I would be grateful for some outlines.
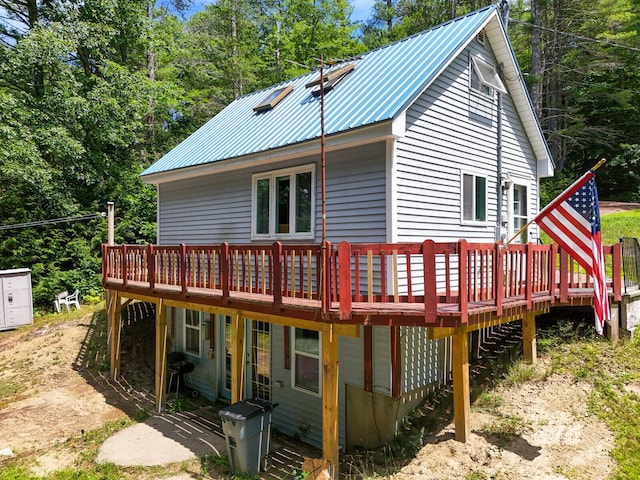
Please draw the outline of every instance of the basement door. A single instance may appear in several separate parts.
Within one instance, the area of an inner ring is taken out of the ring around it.
[[[247,398],[259,398],[265,400],[271,400],[271,352],[270,323],[261,321],[249,321],[247,332],[248,351],[246,370],[248,372],[246,386],[246,394]]]
[[[248,320],[245,325],[246,343],[242,352],[246,352],[245,357],[243,376],[245,379],[245,398],[259,398],[270,401],[271,395],[271,351],[270,324],[266,322]],[[218,337],[221,343],[218,347],[218,351],[223,352],[219,365],[219,397],[231,400],[232,330],[231,316],[219,316],[221,333]]]

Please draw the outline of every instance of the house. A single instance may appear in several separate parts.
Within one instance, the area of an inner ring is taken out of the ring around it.
[[[158,187],[158,244],[195,246],[229,244],[271,247],[275,242],[293,249],[300,244],[322,245],[322,241],[379,244],[400,244],[425,241],[456,242],[461,239],[488,244],[514,236],[539,210],[539,179],[553,174],[554,164],[532,108],[497,6],[489,6],[421,33],[335,65],[308,74],[237,99],[143,173],[143,180]],[[452,340],[429,334],[429,328],[385,322],[384,315],[354,324],[322,322],[317,310],[307,309],[304,318],[288,318],[286,308],[277,316],[247,305],[240,320],[234,320],[234,310],[219,304],[204,308],[194,295],[190,301],[179,303],[166,301],[168,351],[181,351],[194,366],[190,384],[208,398],[238,399],[260,397],[280,404],[273,412],[273,428],[320,448],[333,438],[343,448],[376,446],[392,439],[402,420],[427,394],[450,379]],[[415,295],[428,289],[418,281],[412,285],[412,259],[401,270],[400,280],[392,280],[388,271],[381,268],[355,296],[372,296],[371,284]],[[285,269],[309,262],[308,277],[297,278],[301,303],[305,292],[321,282],[313,259],[320,251],[285,262]],[[225,268],[240,269],[256,279],[265,260],[256,254],[252,261],[238,255]],[[525,241],[538,238],[536,226],[530,226],[519,235]],[[336,395],[337,414],[333,423],[326,420]],[[322,378],[328,374],[336,378],[335,391],[322,390],[333,386]],[[362,256],[362,264],[381,262],[378,258]],[[325,355],[337,358],[329,369],[323,360]],[[232,378],[245,379],[235,388]]]

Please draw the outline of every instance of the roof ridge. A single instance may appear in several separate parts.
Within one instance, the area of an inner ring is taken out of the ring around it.
[[[421,31],[394,41],[365,52],[359,57],[363,57],[375,52],[400,44],[433,31],[438,30],[447,26],[464,20],[470,17],[483,13],[488,10],[497,10],[497,4],[492,4],[473,11],[461,16],[449,20]]]
[[[356,62],[373,53],[389,48],[425,34],[445,27],[451,24],[456,23],[465,19],[482,13],[491,9],[497,10],[497,4],[492,4],[434,26],[387,44],[375,48],[351,57],[342,58],[335,62],[327,65],[330,69],[349,62]],[[271,91],[275,88],[296,82],[305,77],[313,74],[319,71],[319,67],[315,67],[310,71],[267,86],[261,89],[252,91],[238,97],[233,100],[234,101],[248,97],[263,92]]]

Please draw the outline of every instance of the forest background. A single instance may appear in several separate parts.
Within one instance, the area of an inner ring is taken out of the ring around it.
[[[116,203],[116,243],[154,242],[156,212],[155,187],[142,184],[138,174],[236,98],[300,74],[319,64],[317,59],[344,59],[423,30],[494,2],[479,0],[374,0],[369,18],[359,23],[349,20],[353,7],[348,0],[218,0],[194,14],[189,0],[158,4],[142,0],[0,0],[0,226],[69,218],[105,211],[108,200]],[[541,189],[543,205],[603,156],[609,160],[597,173],[600,199],[640,201],[640,36],[640,0],[512,0],[507,30],[558,168],[555,177],[544,181]],[[106,219],[99,217],[88,221],[65,222],[0,230],[0,269],[27,267],[32,271],[34,305],[50,309],[56,292],[78,288],[85,300],[102,297],[100,244],[106,241]]]

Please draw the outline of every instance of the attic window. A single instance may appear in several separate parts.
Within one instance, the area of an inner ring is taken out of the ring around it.
[[[344,66],[326,73],[324,73],[324,81],[323,85],[325,93],[331,90],[349,73],[356,67],[351,63]],[[310,82],[305,85],[306,88],[317,86],[319,86],[312,91],[312,95],[316,97],[320,95],[320,77]]]
[[[494,66],[476,57],[472,56],[471,59],[471,88],[474,90],[479,91],[487,95],[492,95],[494,89],[506,95],[507,91]]]
[[[267,111],[272,109],[293,90],[293,85],[288,85],[283,87],[276,89],[269,93],[258,105],[253,108],[254,111],[259,112]]]
[[[479,44],[483,46],[485,46],[485,31],[483,30],[477,34],[476,39]]]

